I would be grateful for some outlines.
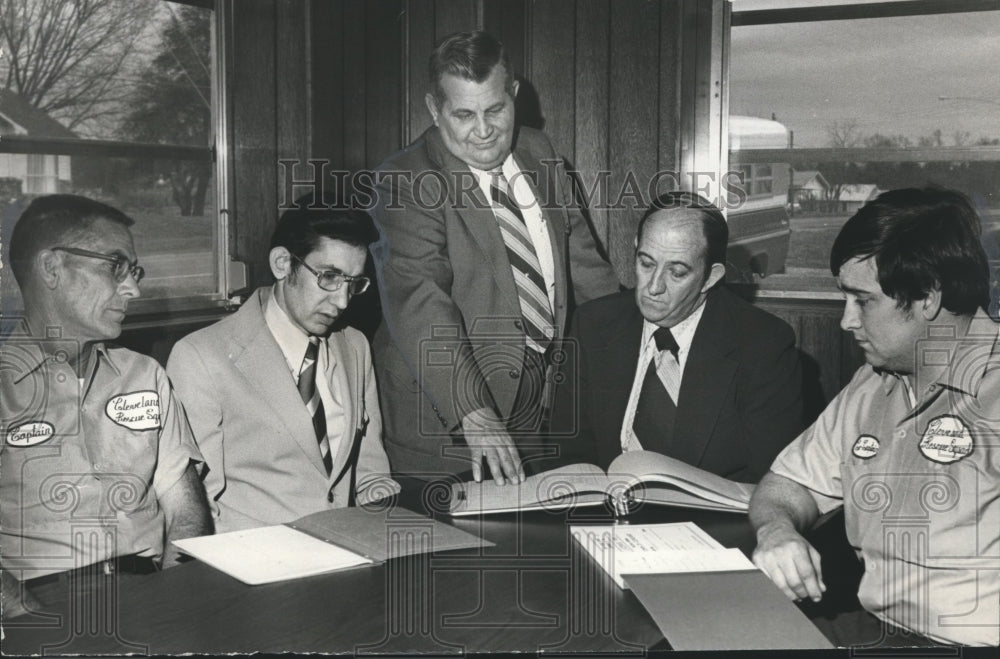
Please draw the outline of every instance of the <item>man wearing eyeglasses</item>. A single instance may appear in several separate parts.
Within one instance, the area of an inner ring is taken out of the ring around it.
[[[143,268],[137,264],[129,216],[102,203],[73,195],[50,195],[35,199],[18,219],[10,240],[11,266],[24,300],[25,317],[0,345],[0,532],[6,616],[20,614],[23,590],[48,581],[75,580],[83,574],[146,573],[176,564],[178,556],[169,541],[211,532],[211,519],[194,464],[202,460],[182,409],[172,392],[164,370],[152,359],[106,342],[119,337],[129,301],[139,296]]]
[[[360,332],[339,322],[352,297],[366,292],[371,282],[363,275],[368,245],[378,236],[370,218],[363,211],[313,207],[300,199],[299,206],[283,213],[272,237],[269,264],[276,283],[257,290],[234,315],[182,339],[172,350],[167,369],[184,406],[207,465],[204,481],[218,532],[284,523],[321,510],[364,503],[395,493],[399,486],[387,476],[390,467],[381,443],[382,425],[368,342]]]

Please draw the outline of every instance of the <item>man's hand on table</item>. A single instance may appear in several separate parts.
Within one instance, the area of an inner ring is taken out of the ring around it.
[[[799,600],[808,598],[817,603],[821,599],[826,589],[822,579],[821,561],[819,553],[789,523],[773,522],[760,527],[757,532],[758,543],[753,555],[753,561],[790,599]]]
[[[462,429],[472,460],[473,479],[477,482],[483,481],[482,463],[485,458],[495,482],[499,485],[504,485],[508,482],[515,484],[523,482],[526,478],[517,448],[510,436],[503,421],[490,408],[481,408],[466,415],[462,421]]]

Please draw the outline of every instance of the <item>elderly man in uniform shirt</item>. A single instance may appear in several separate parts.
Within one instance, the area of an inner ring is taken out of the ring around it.
[[[844,225],[831,250],[831,269],[846,300],[841,326],[857,340],[867,362],[815,423],[780,454],[751,500],[750,517],[759,541],[753,559],[790,598],[820,600],[825,589],[819,554],[801,535],[822,515],[843,506],[848,540],[865,563],[858,597],[865,611],[845,614],[823,628],[840,645],[953,643],[996,646],[1000,640],[1000,352],[997,324],[982,311],[988,299],[988,264],[980,243],[980,224],[974,209],[960,193],[931,188],[890,191],[865,206]]]
[[[184,414],[161,367],[151,358],[105,342],[119,336],[129,301],[138,296],[143,270],[137,263],[128,216],[104,204],[74,195],[50,195],[33,200],[13,229],[10,247],[12,268],[24,298],[25,318],[0,348],[0,526],[0,533],[6,615],[20,614],[23,588],[40,582],[86,573],[145,573],[175,564],[179,556],[169,541],[212,532],[205,496],[193,464],[202,461]]]

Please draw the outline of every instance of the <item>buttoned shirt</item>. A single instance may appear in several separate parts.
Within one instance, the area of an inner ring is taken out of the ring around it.
[[[501,166],[501,170],[508,183],[512,198],[522,214],[539,263],[551,309],[555,309],[555,279],[553,250],[545,219],[527,177],[518,166],[512,154],[509,154]],[[480,188],[487,199],[492,200],[491,188],[494,182],[494,176],[489,172],[470,167],[470,169],[477,178]]]
[[[343,400],[345,394],[336,387],[331,385],[337,364],[330,356],[329,347],[325,338],[320,337],[318,349],[318,364],[316,372],[323,375],[316,378],[316,387],[325,412],[327,435],[332,456],[336,456],[344,433],[344,417]],[[266,303],[264,311],[265,322],[286,360],[293,379],[297,385],[303,360],[309,341],[309,335],[293,323],[286,313],[276,301],[276,296],[272,293]]]
[[[0,475],[0,537],[3,566],[23,580],[72,569],[122,555],[138,554],[155,558],[162,556],[165,519],[157,500],[181,479],[191,460],[202,460],[179,402],[175,398],[165,373],[155,360],[120,347],[94,344],[86,377],[79,379],[68,362],[78,349],[76,342],[56,339],[37,340],[13,336],[0,347]]]
[[[643,449],[635,433],[633,427],[636,411],[645,376],[651,361],[659,368],[659,360],[666,358],[674,359],[672,355],[663,355],[657,346],[653,334],[660,327],[644,319],[640,348],[640,355],[637,365],[621,431],[621,442],[623,452]],[[683,373],[697,327],[704,311],[705,306],[704,302],[687,317],[669,329],[678,345],[677,357],[679,378],[678,379],[678,391],[683,378]]]
[[[963,337],[953,332],[919,341],[915,348],[920,366],[909,382],[913,399],[900,377],[864,365],[812,426],[780,453],[771,470],[806,487],[822,513],[844,506],[847,537],[864,562],[865,570],[859,590],[860,603],[877,617],[943,642],[977,645],[1000,644],[1000,354],[997,325],[980,311]]]

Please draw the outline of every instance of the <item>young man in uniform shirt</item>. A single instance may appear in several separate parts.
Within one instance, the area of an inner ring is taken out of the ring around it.
[[[846,300],[841,327],[853,334],[868,361],[816,422],[780,454],[752,497],[750,518],[759,539],[753,560],[790,598],[820,600],[825,589],[818,552],[801,536],[822,515],[843,506],[848,540],[863,560],[865,569],[858,596],[865,611],[843,616],[825,630],[840,645],[948,643],[996,646],[1000,641],[1000,349],[997,324],[983,312],[988,296],[988,264],[980,242],[980,224],[975,210],[960,193],[938,189],[888,191],[864,207],[844,225],[831,250],[831,269]]]

